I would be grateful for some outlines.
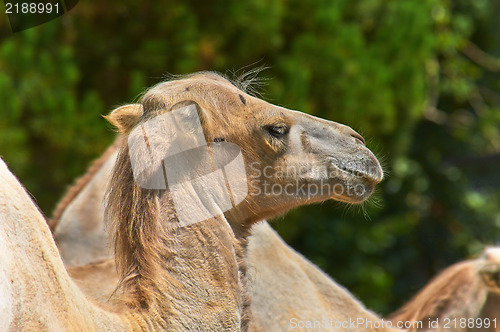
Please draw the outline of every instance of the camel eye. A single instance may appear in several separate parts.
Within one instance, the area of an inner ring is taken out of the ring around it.
[[[214,143],[224,142],[227,140],[223,137],[215,137],[213,140]]]
[[[275,124],[273,125],[268,125],[264,126],[264,128],[272,137],[280,139],[282,138],[288,133],[289,129],[286,125],[282,124]]]

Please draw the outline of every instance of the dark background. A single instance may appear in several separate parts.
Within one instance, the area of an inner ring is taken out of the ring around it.
[[[274,223],[286,241],[344,285],[370,308],[382,314],[395,310],[441,269],[464,258],[476,256],[485,245],[498,243],[500,236],[500,2],[492,0],[436,0],[236,1],[105,1],[81,1],[70,12],[51,22],[13,34],[5,14],[0,15],[0,154],[32,194],[48,217],[69,184],[86,170],[90,161],[101,154],[114,137],[112,129],[101,117],[116,106],[137,100],[144,89],[162,80],[165,74],[182,74],[202,70],[215,70],[233,76],[262,65],[271,67],[258,76],[268,79],[260,90],[263,98],[271,102],[349,125],[362,134],[383,162],[387,177],[371,200],[359,207],[332,202],[296,209]]]

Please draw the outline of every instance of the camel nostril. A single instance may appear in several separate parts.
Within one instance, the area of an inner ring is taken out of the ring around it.
[[[355,138],[357,140],[364,145],[366,145],[364,138],[362,136],[355,132],[351,133],[351,136]]]

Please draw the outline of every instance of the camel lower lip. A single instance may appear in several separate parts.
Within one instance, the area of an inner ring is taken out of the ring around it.
[[[363,182],[352,185],[344,185],[343,190],[339,192],[335,192],[333,196],[331,197],[332,199],[355,204],[363,202],[370,197],[374,190],[375,184],[368,181],[361,181]]]

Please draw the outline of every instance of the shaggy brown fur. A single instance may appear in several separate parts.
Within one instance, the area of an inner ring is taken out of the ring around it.
[[[225,220],[218,218],[184,227],[180,227],[168,191],[145,190],[135,185],[126,145],[118,157],[112,181],[107,213],[113,223],[112,232],[114,238],[117,268],[121,277],[120,292],[130,308],[138,307],[148,310],[156,306],[164,311],[169,307],[169,303],[175,303],[176,299],[170,297],[169,292],[163,288],[165,282],[181,290],[185,301],[194,306],[200,305],[200,298],[206,290],[199,290],[200,286],[218,274],[217,279],[225,280],[224,284],[212,283],[205,285],[213,294],[223,294],[227,292],[226,288],[238,291],[240,309],[235,308],[227,310],[241,310],[241,328],[246,331],[249,318],[249,299],[245,291],[245,267],[242,257],[242,247],[237,239],[228,235],[232,233]],[[191,261],[198,261],[199,274],[191,281],[199,283],[194,287],[187,287],[181,274],[186,272],[184,265]],[[164,315],[164,319],[172,319],[177,308],[172,308]],[[210,306],[210,301],[224,301],[220,298],[213,298],[204,304]],[[232,274],[237,279],[231,279]],[[169,275],[163,272],[170,271]]]

